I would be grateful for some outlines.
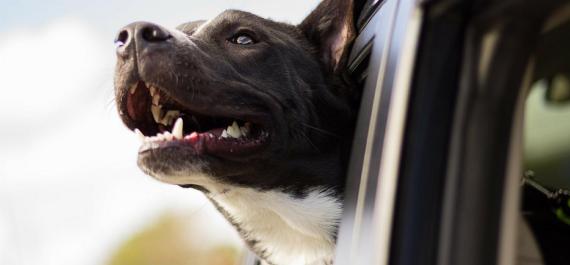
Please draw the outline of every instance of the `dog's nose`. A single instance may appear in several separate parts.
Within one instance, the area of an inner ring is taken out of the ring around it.
[[[172,37],[170,33],[165,29],[155,24],[150,23],[146,22],[135,22],[121,29],[115,39],[115,43],[117,47],[117,53],[122,56],[128,55],[131,46],[136,46],[136,50],[137,49],[142,49],[151,44],[159,44],[165,42]],[[136,45],[131,44],[136,43]]]

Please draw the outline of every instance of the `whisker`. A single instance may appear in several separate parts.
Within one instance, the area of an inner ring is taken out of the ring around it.
[[[112,98],[108,99],[108,101],[105,105],[107,106],[105,106],[108,110],[115,107],[116,102],[114,97],[110,97]]]
[[[319,152],[321,152],[320,150],[311,140],[304,132],[300,131],[299,130],[299,135],[306,139],[307,142],[315,149]]]
[[[315,130],[315,131],[332,136],[337,138],[341,138],[340,137],[339,135],[328,131],[321,128],[315,127],[311,125],[301,122],[301,125],[309,129]]]

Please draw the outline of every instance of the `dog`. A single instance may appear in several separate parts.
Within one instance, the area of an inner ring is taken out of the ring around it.
[[[143,143],[138,153],[138,166],[147,174],[163,182],[202,191],[239,233],[253,252],[266,264],[281,265],[304,264],[332,264],[337,230],[341,215],[347,163],[353,132],[358,99],[358,93],[346,71],[348,54],[355,35],[352,0],[324,0],[298,25],[275,22],[243,11],[227,10],[211,20],[189,22],[172,29],[146,22],[135,22],[121,29],[115,41],[117,45],[117,61],[115,75],[115,96],[119,114],[125,125],[136,133]]]

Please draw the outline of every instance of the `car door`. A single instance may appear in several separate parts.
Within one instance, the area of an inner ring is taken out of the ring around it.
[[[520,232],[528,225],[521,215],[521,187],[524,165],[523,143],[524,108],[527,91],[541,74],[533,69],[534,62],[542,62],[539,69],[548,68],[554,56],[539,52],[542,43],[545,33],[569,18],[568,1],[401,1],[369,1],[378,6],[371,17],[385,20],[374,27],[371,47],[382,46],[385,53],[373,53],[368,65],[365,84],[357,137],[354,143],[344,217],[339,234],[336,264],[436,264],[440,265],[465,264],[542,264],[543,245],[536,246],[537,230],[527,234]],[[565,30],[555,33],[558,51],[570,36]],[[378,117],[376,131],[367,130],[374,138],[362,144],[365,129]],[[379,93],[379,104],[367,103],[366,91]],[[568,56],[557,60],[558,70],[567,72]],[[521,251],[521,245],[534,246],[533,255]],[[354,52],[373,48],[359,44],[357,39]],[[385,60],[384,64],[375,64],[373,60]],[[366,28],[358,38],[366,38]]]

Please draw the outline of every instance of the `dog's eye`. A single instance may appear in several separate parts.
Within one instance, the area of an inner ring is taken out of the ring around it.
[[[235,44],[242,45],[250,45],[256,43],[256,41],[249,35],[245,33],[240,33],[231,38],[230,41],[231,42]]]

